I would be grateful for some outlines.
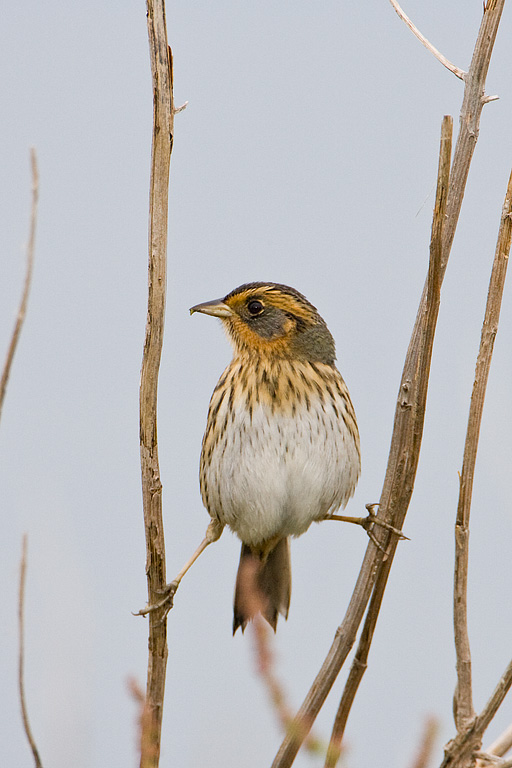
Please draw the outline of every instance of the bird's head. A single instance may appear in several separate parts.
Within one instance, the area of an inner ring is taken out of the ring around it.
[[[258,354],[262,356],[291,358],[313,362],[320,362],[332,365],[335,359],[335,348],[334,341],[324,321],[315,308],[303,295],[291,287],[279,284],[260,282],[245,284],[233,290],[222,299],[211,301],[196,305],[190,309],[191,314],[198,312],[211,315],[220,318],[236,351],[240,353]]]

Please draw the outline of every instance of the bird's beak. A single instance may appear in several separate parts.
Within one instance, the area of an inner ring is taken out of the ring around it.
[[[227,318],[233,316],[232,310],[220,299],[194,305],[190,310],[190,314],[197,312],[221,318]]]

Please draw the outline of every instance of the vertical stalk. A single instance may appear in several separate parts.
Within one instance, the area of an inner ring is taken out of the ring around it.
[[[174,109],[172,87],[172,59],[167,40],[164,0],[147,0],[147,18],[154,101],[150,191],[149,228],[148,302],[146,331],[140,382],[140,448],[144,520],[146,540],[146,568],[149,604],[157,603],[166,584],[165,546],[162,513],[162,487],[159,468],[157,434],[157,402],[158,376],[163,339],[166,291],[168,194],[170,159],[172,150]],[[159,761],[167,656],[167,636],[164,612],[161,608],[149,614],[148,666],[145,710],[141,738],[141,768],[157,768]]]

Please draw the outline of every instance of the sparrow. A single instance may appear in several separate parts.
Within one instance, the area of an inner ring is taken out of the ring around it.
[[[211,398],[200,458],[200,489],[203,502],[211,518],[216,539],[227,525],[242,542],[234,599],[233,634],[260,612],[275,631],[279,614],[287,618],[290,604],[291,586],[290,539],[306,532],[312,523],[326,519],[345,506],[354,492],[360,472],[360,443],[355,413],[347,387],[335,364],[335,344],[324,320],[303,294],[289,286],[270,282],[255,282],[242,285],[220,299],[196,305],[189,311],[219,317],[233,347],[233,358],[217,383]]]

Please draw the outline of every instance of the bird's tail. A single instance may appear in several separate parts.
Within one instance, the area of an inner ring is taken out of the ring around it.
[[[240,560],[236,581],[234,603],[233,635],[240,626],[243,632],[249,620],[253,619],[256,614],[261,613],[275,631],[279,612],[287,619],[290,602],[291,588],[291,569],[289,543],[288,538],[283,538],[278,541],[276,545],[268,554],[266,558],[253,552],[249,546],[242,544]]]

